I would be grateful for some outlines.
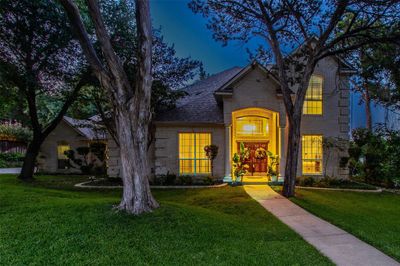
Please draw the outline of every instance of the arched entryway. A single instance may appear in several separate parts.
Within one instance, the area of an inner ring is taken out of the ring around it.
[[[280,148],[279,113],[269,110],[261,108],[246,108],[244,109],[237,110],[232,113],[232,133],[231,150],[232,156],[240,151],[240,146],[241,142],[248,151],[249,156],[246,162],[249,166],[248,172],[246,176],[262,177],[265,178],[268,176],[268,169],[271,163],[266,153],[268,151],[275,155],[279,156]],[[275,165],[274,170],[279,171],[279,165]]]

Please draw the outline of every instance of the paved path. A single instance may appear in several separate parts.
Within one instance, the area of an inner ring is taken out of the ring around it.
[[[247,193],[261,204],[266,209],[299,234],[309,243],[319,250],[323,254],[333,261],[336,265],[355,266],[378,266],[395,265],[399,266],[400,264],[390,257],[368,244],[360,240],[352,235],[333,225],[311,214],[274,191],[268,185],[245,185],[244,188]]]
[[[0,174],[19,174],[21,170],[21,168],[0,168]]]

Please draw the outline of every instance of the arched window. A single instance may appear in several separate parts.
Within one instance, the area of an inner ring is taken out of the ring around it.
[[[322,115],[323,111],[323,80],[322,76],[312,75],[310,79],[308,88],[306,93],[305,100],[303,108],[303,114],[308,115]]]

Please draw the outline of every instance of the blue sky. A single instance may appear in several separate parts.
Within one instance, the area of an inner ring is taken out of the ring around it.
[[[161,26],[161,30],[167,43],[175,45],[178,56],[186,57],[189,56],[195,59],[202,61],[207,72],[212,74],[234,66],[245,66],[249,61],[246,51],[246,47],[255,47],[253,43],[246,45],[237,42],[229,44],[227,47],[222,47],[222,44],[213,40],[211,31],[206,28],[206,21],[200,14],[195,14],[187,7],[188,0],[152,0],[151,5],[153,24],[156,28]]]
[[[248,54],[246,52],[246,47],[251,49],[257,46],[256,40],[246,45],[238,42],[228,44],[228,46],[223,47],[221,43],[215,41],[212,37],[212,32],[206,28],[206,20],[201,15],[193,13],[188,7],[188,0],[151,0],[151,8],[153,23],[153,27],[160,28],[166,42],[170,44],[174,44],[178,56],[182,57],[186,57],[190,56],[194,59],[202,61],[207,72],[213,74],[234,66],[246,66],[249,62]],[[360,96],[353,93],[351,97],[352,106],[351,115],[352,113],[351,124],[352,128],[365,126],[365,117],[364,106],[360,105]],[[373,121],[378,122],[383,122],[384,114],[383,108],[373,106]]]

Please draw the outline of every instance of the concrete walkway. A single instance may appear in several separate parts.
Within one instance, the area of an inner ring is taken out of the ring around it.
[[[0,174],[19,174],[21,172],[21,168],[0,168]]]
[[[305,240],[338,265],[350,266],[354,265],[361,266],[378,266],[395,265],[399,266],[400,264],[390,257],[368,244],[360,240],[352,235],[333,225],[311,214],[274,191],[268,185],[245,185],[244,188],[247,193],[261,204],[266,209],[304,238]]]

